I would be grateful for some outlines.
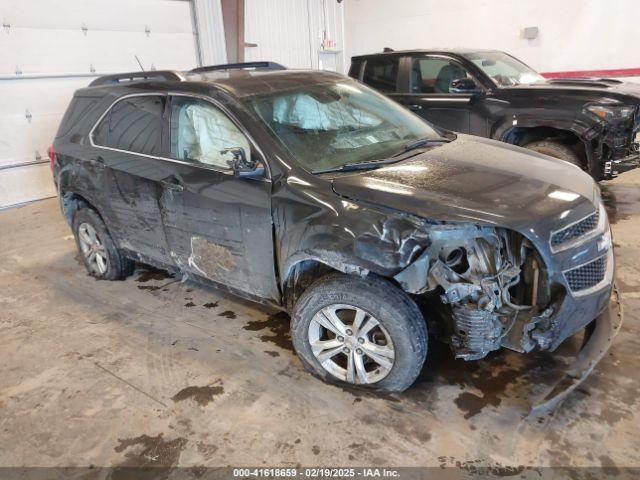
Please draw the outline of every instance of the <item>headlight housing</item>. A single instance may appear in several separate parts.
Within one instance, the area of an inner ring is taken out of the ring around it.
[[[602,105],[589,105],[584,108],[591,114],[595,116],[599,119],[610,123],[612,122],[623,121],[632,118],[635,112],[635,106],[624,106]]]

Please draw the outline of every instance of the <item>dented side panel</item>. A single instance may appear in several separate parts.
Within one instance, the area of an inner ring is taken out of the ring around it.
[[[180,192],[163,187],[159,199],[160,210],[170,251],[171,260],[179,270],[219,283],[225,284],[233,289],[276,302],[280,301],[274,263],[270,193],[271,185],[268,180],[236,177],[231,174],[194,166],[175,164],[173,170],[173,176],[185,188]]]

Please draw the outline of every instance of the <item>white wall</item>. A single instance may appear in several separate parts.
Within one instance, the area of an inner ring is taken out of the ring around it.
[[[345,68],[343,49],[343,5],[333,0],[245,0],[245,41],[256,46],[245,48],[245,61],[263,61],[268,60],[280,63],[289,68],[320,68],[341,71]]]
[[[350,64],[350,56],[380,51],[385,47],[401,49],[444,47],[463,47],[497,49],[506,51],[521,59],[540,72],[545,72],[640,68],[640,30],[637,19],[640,12],[640,3],[636,0],[459,0],[446,2],[430,0],[344,0],[345,8],[346,64]],[[539,27],[539,37],[533,41],[519,38],[521,28],[532,26]]]

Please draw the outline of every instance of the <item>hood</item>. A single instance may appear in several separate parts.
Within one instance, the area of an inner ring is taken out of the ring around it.
[[[477,137],[458,135],[457,140],[431,149],[412,158],[377,169],[340,174],[332,179],[334,193],[354,200],[358,200],[437,221],[461,221],[500,226],[520,231],[530,230],[529,237],[542,224],[544,230],[553,230],[573,219],[581,218],[593,212],[599,198],[598,189],[591,177],[569,163],[504,143]]]
[[[549,79],[545,82],[504,88],[513,91],[524,90],[545,91],[556,94],[568,93],[574,95],[583,95],[586,97],[593,97],[610,96],[622,100],[622,97],[633,97],[633,103],[640,103],[640,84],[613,79],[603,78],[568,78],[564,79]]]

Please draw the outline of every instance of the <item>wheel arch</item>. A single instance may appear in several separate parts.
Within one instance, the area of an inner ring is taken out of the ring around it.
[[[369,270],[350,261],[345,261],[338,258],[332,258],[332,255],[325,255],[318,253],[305,253],[307,252],[294,255],[287,260],[281,275],[281,287],[283,294],[285,308],[290,311],[297,300],[314,281],[331,273],[339,273],[355,275],[365,277],[370,273]]]
[[[63,216],[68,224],[72,225],[74,216],[76,211],[81,208],[90,208],[95,211],[100,217],[102,221],[106,223],[102,214],[94,201],[92,201],[88,195],[74,191],[73,189],[67,189],[65,190],[61,189],[59,194],[60,206]]]

